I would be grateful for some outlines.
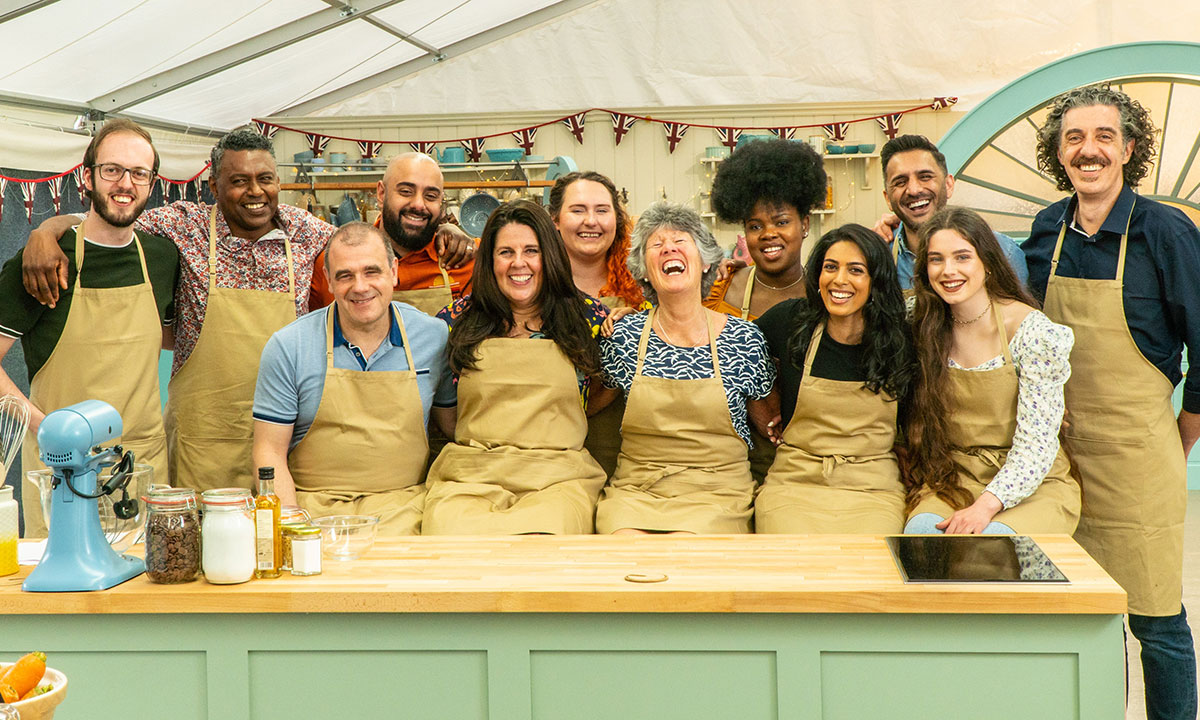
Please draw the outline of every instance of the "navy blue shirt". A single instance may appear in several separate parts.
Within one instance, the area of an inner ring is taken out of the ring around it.
[[[1126,185],[1096,235],[1090,236],[1074,226],[1076,197],[1065,198],[1037,214],[1028,240],[1022,245],[1029,270],[1029,288],[1037,298],[1044,301],[1052,257],[1060,227],[1068,224],[1057,272],[1059,276],[1092,279],[1115,279],[1121,235],[1129,224],[1123,291],[1124,312],[1131,335],[1141,353],[1175,386],[1182,379],[1181,362],[1183,346],[1187,344],[1189,364],[1200,367],[1196,353],[1200,345],[1200,229],[1179,210],[1138,195]],[[1183,410],[1200,413],[1200,372],[1190,374],[1184,388]]]

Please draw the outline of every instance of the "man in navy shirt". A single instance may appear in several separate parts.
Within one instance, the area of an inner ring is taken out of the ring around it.
[[[1183,408],[1176,419],[1170,396],[1182,377],[1180,364],[1184,344],[1192,354],[1200,345],[1200,231],[1181,211],[1138,195],[1132,189],[1149,173],[1155,145],[1153,126],[1145,109],[1121,92],[1098,85],[1073,90],[1055,99],[1038,136],[1038,167],[1057,181],[1058,188],[1075,192],[1037,214],[1025,249],[1033,294],[1044,299],[1047,316],[1075,330],[1071,377],[1066,386],[1068,415],[1067,444],[1082,476],[1083,507],[1076,539],[1128,592],[1130,629],[1141,642],[1148,718],[1196,718],[1197,708],[1193,639],[1181,602],[1183,526],[1186,503],[1186,455],[1200,434],[1200,372],[1189,376],[1184,388]]]

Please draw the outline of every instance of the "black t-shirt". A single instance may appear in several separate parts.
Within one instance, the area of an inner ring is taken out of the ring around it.
[[[798,390],[803,376],[803,357],[793,360],[788,349],[800,315],[807,300],[803,298],[785,300],[775,305],[754,321],[764,333],[771,356],[777,361],[779,369],[777,387],[780,394],[782,423],[786,426],[794,413]],[[823,333],[813,363],[812,372],[815,377],[841,381],[865,381],[866,375],[863,369],[863,345],[847,345],[834,341],[827,333]]]

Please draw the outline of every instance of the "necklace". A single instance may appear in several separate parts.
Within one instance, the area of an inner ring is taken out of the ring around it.
[[[951,316],[954,324],[961,326],[971,325],[981,319],[988,311],[992,309],[992,301],[989,301],[988,305],[976,316],[969,320],[960,320],[952,314]]]
[[[665,326],[660,318],[654,318],[658,321],[659,329],[665,340],[670,344],[674,346],[679,346],[669,335],[665,330]]]
[[[794,281],[786,285],[778,287],[768,284],[759,278],[756,272],[755,277],[755,282],[770,290],[776,291],[780,291],[788,289],[796,285],[804,278],[803,274]]]

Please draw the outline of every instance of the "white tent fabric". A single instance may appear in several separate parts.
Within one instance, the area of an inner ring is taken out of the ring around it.
[[[1194,40],[1200,27],[1200,5],[1190,0],[1162,0],[1150,6],[1118,0],[1011,0],[1007,3],[863,0],[857,3],[701,0],[163,0],[20,0],[0,5],[0,101],[16,98],[153,119],[177,125],[225,129],[258,117],[289,115],[492,113],[521,110],[570,110],[598,106],[631,108],[829,102],[958,96],[964,109],[1025,72],[1072,53],[1109,44],[1145,40]]]

